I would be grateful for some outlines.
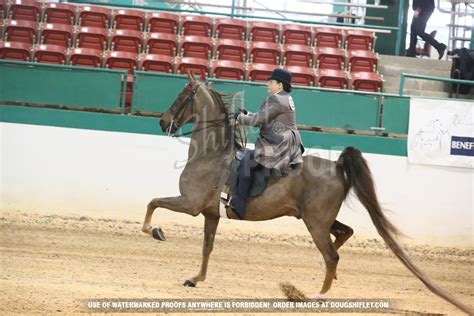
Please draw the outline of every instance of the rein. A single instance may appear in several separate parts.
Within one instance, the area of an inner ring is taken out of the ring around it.
[[[200,88],[201,84],[197,83],[194,87],[190,88],[192,92],[186,98],[183,102],[177,114],[172,113],[173,114],[173,118],[170,124],[168,135],[169,136],[176,138],[189,135],[195,132],[199,132],[213,127],[220,126],[224,122],[229,119],[229,117],[234,115],[236,113],[231,113],[227,114],[224,118],[220,119],[210,120],[199,122],[200,124],[205,123],[212,123],[212,124],[199,128],[194,129],[191,131],[183,133],[170,135],[172,128],[176,123],[176,127],[181,128],[181,126],[177,125],[176,122],[180,123],[180,120],[184,114],[187,107],[190,105],[194,115],[194,108],[193,103],[198,89]],[[174,117],[178,116],[178,118]]]

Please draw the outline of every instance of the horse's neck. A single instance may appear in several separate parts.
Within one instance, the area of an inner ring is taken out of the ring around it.
[[[199,105],[200,112],[193,127],[194,131],[192,135],[188,153],[188,162],[198,161],[202,159],[208,160],[225,156],[232,152],[233,143],[230,136],[231,130],[225,121],[218,121],[224,119],[224,115],[221,110],[219,104],[216,104],[208,92],[206,91],[200,93],[197,97],[196,101]]]

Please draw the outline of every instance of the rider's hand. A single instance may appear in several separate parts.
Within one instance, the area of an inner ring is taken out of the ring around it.
[[[239,108],[234,114],[234,118],[237,119],[237,117],[241,114],[246,114],[244,115],[248,114],[248,111],[245,109]]]

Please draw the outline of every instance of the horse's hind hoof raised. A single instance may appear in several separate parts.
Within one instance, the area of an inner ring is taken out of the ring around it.
[[[196,285],[193,281],[189,280],[186,280],[183,285],[183,286],[190,287],[196,287]]]
[[[152,237],[157,240],[163,241],[167,240],[166,239],[163,232],[161,228],[153,228],[152,231]]]

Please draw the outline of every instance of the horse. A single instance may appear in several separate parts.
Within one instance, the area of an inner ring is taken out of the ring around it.
[[[325,277],[319,295],[324,295],[329,291],[335,278],[339,256],[337,251],[354,232],[350,227],[336,220],[340,207],[351,189],[368,212],[373,223],[388,247],[403,264],[434,293],[467,313],[473,312],[470,308],[436,285],[411,261],[397,242],[396,238],[401,234],[385,215],[378,201],[372,176],[366,161],[359,150],[353,147],[346,147],[336,162],[318,157],[305,155],[301,167],[278,179],[271,178],[265,191],[260,196],[249,198],[245,220],[250,221],[258,221],[269,220],[283,216],[292,216],[303,220],[316,246],[322,255],[326,267]],[[151,221],[154,209],[163,208],[195,216],[202,214],[205,218],[201,268],[197,275],[185,281],[183,285],[193,287],[206,279],[208,264],[220,218],[219,205],[220,193],[229,175],[229,166],[237,150],[242,147],[235,136],[236,132],[229,107],[224,104],[221,93],[214,89],[208,87],[201,81],[195,79],[193,74],[188,73],[188,82],[168,110],[162,116],[159,122],[162,131],[174,136],[183,125],[188,123],[193,125],[188,153],[188,159],[179,179],[179,196],[154,198],[149,202],[141,231],[158,239],[164,239],[161,229],[151,227]],[[239,219],[231,210],[227,210],[227,216],[232,219]],[[331,238],[331,233],[336,237],[334,243]]]

